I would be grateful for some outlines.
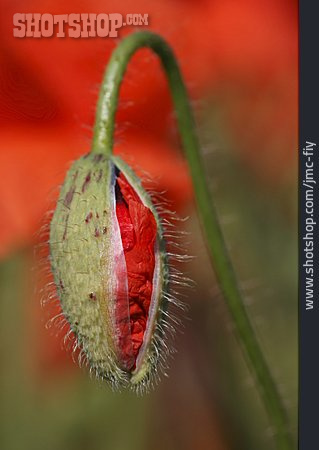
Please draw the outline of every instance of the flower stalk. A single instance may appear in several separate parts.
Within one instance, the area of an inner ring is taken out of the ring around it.
[[[114,51],[107,67],[99,96],[93,140],[92,153],[111,155],[113,147],[113,139],[115,118],[120,88],[129,60],[138,49],[147,47],[152,50],[159,58],[167,78],[175,109],[180,136],[192,179],[198,211],[204,230],[210,256],[218,281],[234,325],[237,337],[256,383],[263,403],[273,427],[278,450],[288,450],[294,448],[288,425],[287,415],[280,396],[277,387],[258,341],[252,324],[244,306],[242,294],[239,288],[234,269],[227,249],[212,200],[211,194],[208,188],[201,159],[199,142],[195,130],[195,123],[187,93],[177,61],[171,48],[159,35],[146,31],[134,33],[123,39]]]

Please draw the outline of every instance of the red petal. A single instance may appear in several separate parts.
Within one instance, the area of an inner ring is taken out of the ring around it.
[[[150,209],[145,206],[140,199],[137,194],[121,172],[117,180],[122,197],[117,201],[116,210],[118,220],[120,228],[127,269],[130,320],[131,328],[131,343],[124,339],[120,342],[126,347],[120,349],[122,355],[130,354],[130,345],[133,345],[133,352],[135,360],[142,344],[147,321],[148,313],[152,295],[153,285],[152,286],[155,263],[155,244],[157,228],[154,216]],[[125,333],[124,327],[122,327],[121,333]],[[120,302],[124,299],[118,298],[117,301]]]

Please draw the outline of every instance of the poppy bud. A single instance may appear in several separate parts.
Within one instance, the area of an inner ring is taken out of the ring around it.
[[[109,381],[113,387],[129,386],[141,391],[151,383],[164,352],[164,329],[169,327],[167,320],[167,305],[171,298],[168,292],[169,273],[162,226],[156,209],[140,181],[130,168],[118,157],[91,153],[73,163],[63,184],[50,227],[50,258],[55,281],[63,312],[75,335],[79,346],[86,355],[90,368],[98,377]]]

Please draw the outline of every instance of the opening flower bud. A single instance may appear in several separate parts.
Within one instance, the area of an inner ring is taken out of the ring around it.
[[[164,329],[168,327],[166,319],[168,298],[168,266],[162,226],[156,209],[147,193],[134,173],[121,159],[92,153],[81,158],[72,165],[63,184],[50,227],[50,248],[52,269],[63,312],[92,370],[98,377],[109,381],[114,387],[129,386],[141,390],[148,386],[157,370],[158,362],[164,354]]]

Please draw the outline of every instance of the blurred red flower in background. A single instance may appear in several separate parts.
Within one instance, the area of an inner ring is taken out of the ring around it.
[[[125,14],[132,11],[149,14],[150,24],[149,28],[162,34],[174,48],[193,99],[203,98],[209,94],[221,99],[229,126],[235,137],[238,150],[254,169],[273,181],[279,176],[283,162],[289,167],[296,143],[297,97],[297,2],[266,0],[256,2],[249,0],[215,2],[206,0],[182,2],[178,0],[150,3],[145,0],[101,1],[60,1],[27,0],[22,3],[3,0],[1,19],[1,66],[0,70],[2,146],[0,157],[0,199],[1,204],[0,257],[4,257],[8,251],[29,240],[45,207],[47,193],[62,180],[67,163],[89,149],[89,134],[82,127],[92,128],[99,83],[116,40],[95,38],[91,39],[52,38],[48,39],[17,39],[12,36],[12,15],[17,12],[49,12],[53,14],[76,12],[117,12]],[[179,206],[190,200],[191,189],[185,165],[178,151],[178,141],[172,125],[172,105],[164,76],[155,57],[143,49],[133,58],[124,81],[117,119],[116,150],[125,155],[133,155],[137,164],[159,180],[159,189],[167,188],[169,197]],[[127,27],[120,30],[121,37],[133,30]]]

